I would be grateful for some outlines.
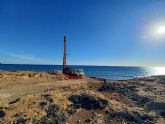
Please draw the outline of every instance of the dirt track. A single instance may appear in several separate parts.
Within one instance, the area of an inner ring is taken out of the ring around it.
[[[13,78],[6,80],[6,78],[0,80],[0,98],[4,98],[4,97],[8,98],[13,97],[19,97],[30,94],[35,94],[41,92],[53,90],[63,88],[61,87],[74,86],[84,84],[84,85],[90,81],[92,81],[91,79],[87,78],[77,80],[73,79],[68,80],[64,80],[59,76],[61,75],[51,75],[47,74],[45,78],[45,76],[37,78],[29,77],[27,74],[27,77],[15,79],[15,77],[13,80]],[[28,74],[32,72],[18,72],[24,74],[28,73]],[[12,74],[8,75],[11,76]]]

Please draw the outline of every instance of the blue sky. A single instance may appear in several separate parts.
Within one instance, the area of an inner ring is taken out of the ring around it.
[[[68,64],[89,65],[113,65],[136,66],[165,66],[165,37],[155,33],[160,26],[165,26],[165,0],[0,0],[0,62],[5,63],[28,64],[62,64],[63,52],[63,38],[65,34],[67,37]]]

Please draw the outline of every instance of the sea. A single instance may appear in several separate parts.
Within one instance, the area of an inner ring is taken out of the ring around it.
[[[165,67],[135,67],[117,66],[81,66],[73,65],[70,67],[77,69],[83,69],[85,73],[86,76],[91,77],[101,78],[113,80],[124,80],[131,79],[135,78],[152,76],[159,75],[165,75]],[[0,64],[0,70],[13,71],[44,71],[51,72],[55,70],[62,70],[62,65],[34,65],[16,64]]]

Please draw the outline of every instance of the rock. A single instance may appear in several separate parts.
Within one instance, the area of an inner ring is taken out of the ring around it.
[[[152,120],[153,122],[153,117],[151,117],[145,114],[146,115],[143,115],[138,112],[134,112],[132,113],[125,111],[126,112],[113,113],[111,116],[111,118],[116,118],[120,120],[124,120],[129,122],[136,123],[140,124],[145,122],[150,123],[151,123]]]
[[[53,102],[53,98],[52,97],[49,93],[45,92],[41,95],[42,98],[40,102],[39,101],[39,105],[41,109],[45,109],[46,105],[49,105],[49,107],[53,105],[54,104],[50,104]],[[48,109],[49,109],[49,108],[48,107]]]
[[[81,120],[79,120],[75,123],[80,124],[81,122]]]
[[[95,114],[94,119],[91,120],[95,121],[91,124],[105,124],[104,116],[101,114]]]
[[[10,97],[8,100],[9,104],[13,104],[19,101],[20,99],[21,98],[14,97]]]
[[[57,122],[59,122],[59,124],[60,124],[67,121],[68,119],[68,118],[67,114],[64,113],[60,114],[57,118]]]
[[[32,122],[32,124],[59,124],[55,122],[54,119],[45,117],[40,120],[33,119]]]
[[[58,110],[59,110],[57,106],[55,105],[49,105],[48,109],[46,111],[48,115],[46,116],[51,117],[56,117]]]
[[[147,108],[150,110],[159,111],[165,110],[165,103],[159,102],[149,102],[151,103],[147,104]]]
[[[53,102],[53,99],[49,93],[46,93],[42,94],[42,97],[45,97],[43,98],[49,101],[49,102]]]
[[[68,114],[71,115],[75,114],[77,111],[76,107],[72,106],[68,108],[67,111]]]
[[[3,118],[6,114],[3,110],[0,110],[0,118]]]
[[[92,121],[92,119],[90,118],[86,120],[85,119],[85,123],[91,123]]]
[[[165,111],[161,111],[160,114],[161,116],[165,118]]]
[[[66,114],[62,113],[62,114],[54,116],[48,116],[41,118],[43,119],[37,120],[33,119],[32,124],[62,124],[67,121],[68,117]]]
[[[47,101],[44,99],[42,99],[39,104],[42,110],[43,109],[45,109],[43,108],[47,105]]]
[[[13,122],[13,124],[25,124],[27,120],[20,116],[16,117],[16,118]]]
[[[77,107],[79,107],[87,109],[100,109],[104,108],[108,105],[108,101],[104,99],[96,97],[97,96],[93,96],[88,94],[83,93],[85,94],[75,95],[73,95],[69,97],[69,100]]]

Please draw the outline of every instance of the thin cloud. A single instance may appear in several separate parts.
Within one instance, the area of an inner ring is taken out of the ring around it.
[[[53,64],[51,62],[41,58],[36,57],[32,55],[27,55],[17,54],[9,52],[5,52],[2,54],[4,54],[11,57],[17,59],[15,60],[20,60],[20,62],[24,62],[22,63],[26,62],[26,64]]]
[[[141,37],[143,38],[141,39],[149,39],[149,35],[145,35]]]

